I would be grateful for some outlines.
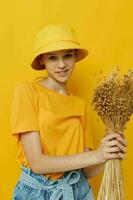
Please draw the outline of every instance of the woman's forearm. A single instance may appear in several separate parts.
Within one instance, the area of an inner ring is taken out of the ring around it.
[[[83,168],[83,171],[87,179],[90,178],[91,178],[99,174],[100,172],[101,174],[104,170],[104,168],[105,164],[99,164],[92,166]]]
[[[93,166],[97,164],[98,164],[98,159],[95,151],[88,151],[90,152],[85,152],[81,153],[63,156],[51,156],[42,154],[34,166],[32,166],[32,170],[36,173],[41,174],[50,173],[63,172],[71,170],[83,168],[89,166]]]

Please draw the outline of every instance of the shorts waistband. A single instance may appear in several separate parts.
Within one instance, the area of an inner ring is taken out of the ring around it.
[[[45,182],[42,184],[36,179],[34,177],[30,176],[30,172],[31,170],[22,166],[21,165],[22,171],[22,173],[20,177],[20,182],[21,182],[28,186],[32,188],[37,189],[37,191],[36,198],[37,198],[42,190],[49,190],[53,191],[52,196],[51,194],[50,200],[59,200],[63,195],[63,199],[66,200],[74,200],[74,196],[73,192],[72,185],[78,182],[80,178],[81,174],[81,169],[77,170],[74,170],[67,172],[67,174],[62,178],[55,180],[51,180],[46,177],[44,177],[46,181],[47,184],[45,184]],[[24,172],[25,168],[28,172],[29,170],[29,173]],[[38,176],[43,177],[42,175],[38,175]]]

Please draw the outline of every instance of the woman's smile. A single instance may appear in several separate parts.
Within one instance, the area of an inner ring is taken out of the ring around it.
[[[64,71],[56,72],[58,75],[62,77],[63,75],[63,77],[67,75],[67,72],[70,70],[66,70]]]

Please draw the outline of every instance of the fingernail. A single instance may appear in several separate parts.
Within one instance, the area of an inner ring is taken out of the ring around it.
[[[119,131],[119,134],[123,135],[123,132],[121,131]]]

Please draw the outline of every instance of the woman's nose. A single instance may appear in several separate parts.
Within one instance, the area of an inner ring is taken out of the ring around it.
[[[65,63],[63,59],[59,59],[58,64],[58,65],[60,68],[64,68],[65,67]]]

